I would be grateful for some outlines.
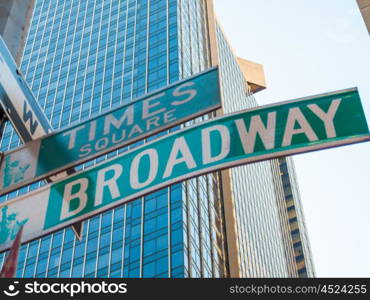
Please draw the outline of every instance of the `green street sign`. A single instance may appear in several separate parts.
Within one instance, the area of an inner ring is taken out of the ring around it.
[[[294,154],[361,142],[370,141],[370,135],[357,89],[351,89],[315,96],[239,112],[218,118],[178,131],[80,172],[61,181],[44,187],[0,205],[0,209],[4,216],[11,214],[18,220],[11,224],[24,224],[24,241],[29,241],[90,217],[174,183],[207,173],[248,163]],[[10,248],[14,228],[7,224],[7,218],[3,217],[1,227],[7,235],[2,236],[0,251]]]
[[[137,100],[124,105],[84,122],[62,130],[28,143],[18,148],[5,153],[0,165],[0,195],[4,194],[36,181],[83,163],[97,157],[180,124],[215,110],[221,107],[218,68],[213,68],[190,78],[176,83],[165,88],[146,95]]]

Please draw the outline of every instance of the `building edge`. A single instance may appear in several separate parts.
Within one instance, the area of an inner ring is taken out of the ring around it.
[[[236,229],[236,221],[234,207],[235,208],[232,190],[232,178],[229,170],[224,170],[220,172],[222,185],[223,208],[225,221],[225,233],[227,242],[226,247],[229,277],[236,278],[241,277],[240,268]],[[213,0],[205,0],[206,7],[208,31],[209,37],[209,46],[212,66],[219,66],[219,58],[218,45],[216,31],[216,20]],[[223,115],[224,113],[222,108],[217,111],[217,115]],[[221,102],[225,101],[222,98],[223,93],[221,93]],[[222,89],[222,85],[220,85],[220,89]]]

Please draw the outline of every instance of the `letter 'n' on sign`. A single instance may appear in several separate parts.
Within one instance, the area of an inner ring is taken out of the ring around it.
[[[32,135],[34,134],[38,126],[38,123],[36,119],[34,120],[33,114],[31,110],[29,108],[28,110],[27,104],[28,103],[24,102],[23,107],[23,113],[22,117],[26,127],[29,122],[29,129]]]

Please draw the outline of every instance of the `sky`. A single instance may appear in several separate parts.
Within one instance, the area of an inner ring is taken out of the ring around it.
[[[267,83],[267,89],[255,95],[259,104],[268,104],[353,87],[358,87],[368,124],[370,119],[370,38],[355,0],[215,0],[215,8],[216,14],[237,56],[263,64]],[[317,277],[370,277],[370,142],[297,155],[294,159],[316,274]]]

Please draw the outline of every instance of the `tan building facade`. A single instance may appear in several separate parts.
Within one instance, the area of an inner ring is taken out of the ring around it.
[[[370,35],[370,0],[357,0],[358,5],[360,9],[362,15],[368,31]]]

